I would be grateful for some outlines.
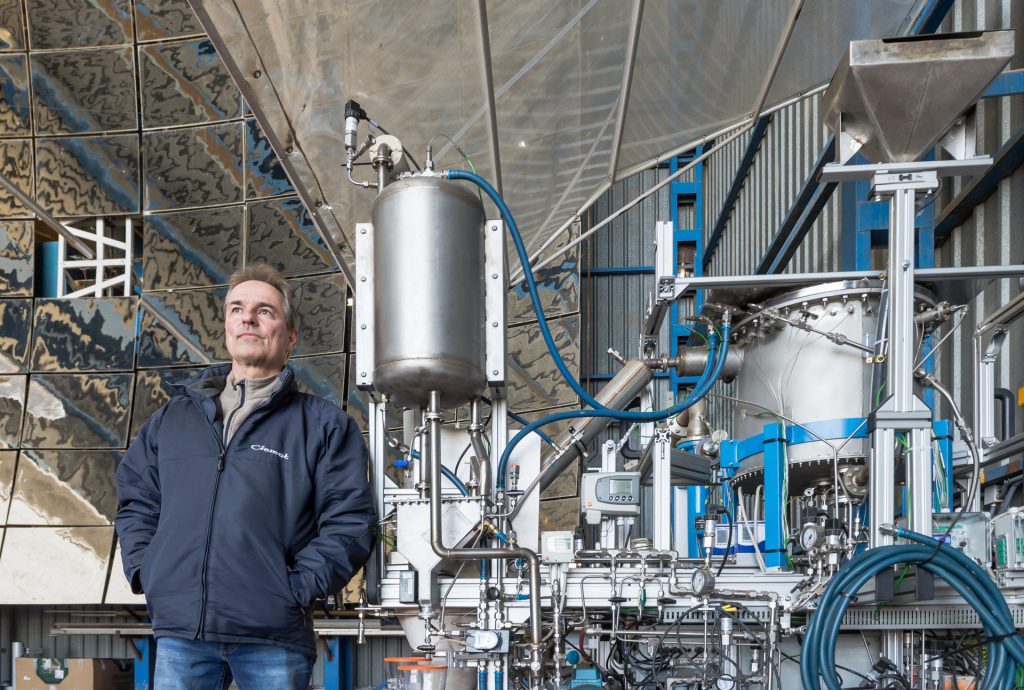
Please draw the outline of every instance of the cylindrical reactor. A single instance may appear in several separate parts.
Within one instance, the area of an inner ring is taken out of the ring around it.
[[[736,404],[734,435],[738,440],[761,434],[766,424],[780,421],[774,411],[802,424],[827,421],[863,418],[885,395],[882,363],[869,361],[867,353],[824,335],[873,348],[879,329],[880,305],[883,290],[881,282],[852,281],[798,289],[762,302],[752,315],[739,321],[734,329],[738,343],[744,347],[743,363],[736,380],[736,397],[757,405]],[[790,446],[787,450],[790,488],[797,491],[821,479],[831,478],[834,451],[825,443],[817,441]],[[750,489],[763,480],[763,456],[758,454],[743,461],[734,482]],[[864,462],[870,448],[869,438],[850,439],[839,451],[840,464]],[[915,304],[919,310],[934,305],[934,296],[918,287]],[[812,330],[804,330],[785,321],[804,324]]]
[[[430,391],[440,391],[444,408],[459,406],[482,392],[486,385],[485,342],[484,210],[478,197],[461,185],[436,176],[412,176],[388,185],[375,201],[372,210],[374,234],[374,325],[375,352],[374,387],[403,406],[426,406]]]

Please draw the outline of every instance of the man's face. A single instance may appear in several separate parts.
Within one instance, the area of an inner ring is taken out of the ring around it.
[[[284,311],[284,299],[282,294],[271,285],[260,281],[248,281],[239,284],[229,292],[226,303],[225,328],[225,341],[233,362],[251,370],[248,376],[265,376],[281,371],[296,340],[296,333],[289,332]]]

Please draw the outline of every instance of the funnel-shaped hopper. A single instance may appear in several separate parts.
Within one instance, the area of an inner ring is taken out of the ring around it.
[[[824,96],[826,125],[838,134],[842,133],[872,163],[908,162],[916,160],[929,150],[974,103],[986,87],[1002,70],[1013,55],[1013,31],[992,32],[851,42]]]

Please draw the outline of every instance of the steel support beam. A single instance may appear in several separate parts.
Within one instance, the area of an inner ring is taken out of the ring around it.
[[[790,40],[805,0],[793,0],[793,4],[790,10],[782,36],[777,46],[767,73],[760,89],[752,111],[752,119],[756,120],[760,115]]]
[[[485,106],[487,110],[489,145],[493,168],[493,179],[498,193],[503,196],[502,180],[497,123],[496,116],[495,95],[486,5],[486,0],[477,0],[479,27],[478,35],[480,43],[481,70],[485,99]]]
[[[773,115],[769,114],[759,117],[753,129],[745,151],[739,163],[731,186],[711,232],[705,244],[703,260],[702,264],[705,269],[708,267],[720,241],[739,195],[744,185],[746,178],[767,131]]]
[[[792,254],[818,214],[811,215],[806,212],[813,201],[819,209],[823,207],[835,186],[833,183],[826,194],[822,194],[819,176],[824,167],[835,160],[834,135],[829,137],[824,148],[805,181],[800,192],[787,213],[773,239],[757,267],[756,274],[777,273],[781,270],[771,270],[773,266],[777,266],[784,250]]]
[[[638,46],[644,6],[644,0],[634,0],[622,79],[621,81],[617,113],[611,148],[609,167],[607,176],[610,181],[615,181],[622,139],[624,134],[625,121],[633,78],[636,55]]]
[[[936,222],[934,231],[936,244],[941,245],[952,233],[954,229],[964,223],[971,215],[976,207],[982,203],[997,190],[1000,182],[1017,170],[1024,161],[1024,126],[1020,126],[994,156],[993,164],[961,191],[959,195],[944,208]]]

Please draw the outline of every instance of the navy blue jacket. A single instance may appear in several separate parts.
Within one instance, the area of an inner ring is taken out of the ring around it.
[[[190,381],[147,421],[127,451],[116,472],[119,507],[116,520],[125,573],[135,593],[145,592],[155,635],[208,641],[271,643],[316,657],[311,610],[314,597],[337,592],[367,560],[373,547],[376,521],[367,475],[367,451],[358,427],[341,409],[323,399],[298,392],[290,367],[281,372],[281,384],[269,399],[249,413],[225,447],[216,403],[231,365],[213,366]]]

